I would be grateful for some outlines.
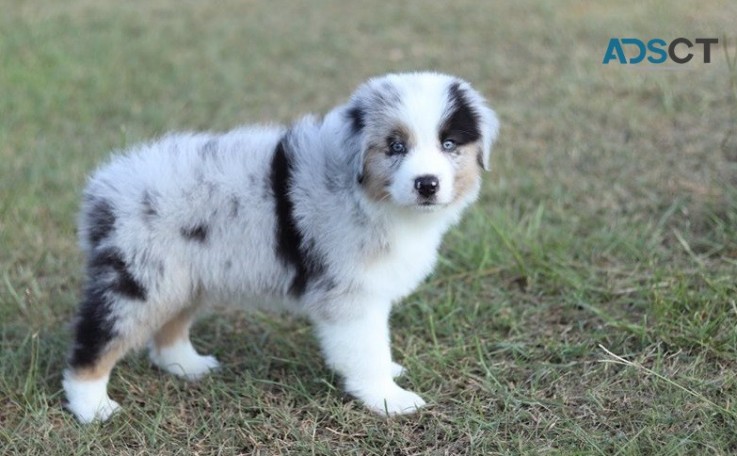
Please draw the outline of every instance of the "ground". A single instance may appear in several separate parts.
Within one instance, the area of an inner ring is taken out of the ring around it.
[[[737,67],[728,63],[737,53],[737,4],[728,1],[526,2],[339,2],[174,1],[126,2],[0,0],[0,335],[0,444],[3,454],[607,454],[734,454],[737,450],[737,303]],[[306,322],[277,316],[234,314],[210,316],[194,328],[195,345],[221,359],[224,369],[194,386],[153,369],[142,354],[129,356],[113,373],[110,393],[126,410],[108,423],[82,427],[62,407],[60,380],[82,277],[82,259],[76,245],[75,220],[85,176],[114,150],[174,130],[224,130],[243,123],[292,120],[306,112],[322,113],[343,100],[365,78],[390,71],[432,69],[461,75],[489,98],[503,125],[480,201],[446,238],[437,272],[397,310],[393,318],[395,355],[410,371],[401,383],[421,393],[431,406],[414,416],[386,420],[373,416],[341,392],[338,380],[325,368]],[[651,65],[601,64],[610,37],[680,38],[719,37],[710,65],[702,63],[701,52],[679,70],[660,70]]]

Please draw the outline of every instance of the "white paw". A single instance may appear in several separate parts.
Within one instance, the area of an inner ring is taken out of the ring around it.
[[[378,414],[385,416],[389,416],[415,413],[427,403],[414,392],[403,389],[392,382],[392,383],[382,388],[367,388],[348,390],[366,405],[369,409]]]
[[[106,390],[108,378],[106,377],[96,380],[80,380],[74,379],[70,372],[66,372],[62,383],[66,394],[67,400],[66,408],[73,413],[76,418],[82,423],[86,424],[95,421],[107,421],[114,413],[120,409],[120,405],[108,397]]]
[[[207,356],[199,355],[189,341],[187,340],[175,344],[169,347],[159,349],[152,346],[149,352],[149,356],[152,362],[160,368],[168,372],[192,381],[200,379],[211,371],[219,367],[219,362],[212,356]]]
[[[406,373],[406,369],[401,365],[395,362],[391,362],[391,372],[392,378],[397,378],[405,374]]]
[[[68,410],[70,410],[81,423],[86,424],[95,421],[99,421],[103,422],[108,420],[114,413],[121,409],[120,405],[115,401],[106,396],[96,405],[88,403],[84,404],[69,402],[67,405]]]

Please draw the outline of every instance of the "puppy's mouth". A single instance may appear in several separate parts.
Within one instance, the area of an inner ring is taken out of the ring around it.
[[[438,201],[423,200],[418,202],[414,207],[423,212],[431,212],[441,208],[446,205],[436,202]]]

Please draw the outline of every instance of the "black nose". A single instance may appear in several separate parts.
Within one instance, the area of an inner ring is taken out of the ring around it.
[[[433,175],[425,175],[419,177],[415,179],[414,187],[421,196],[427,198],[435,194],[439,189],[439,181],[437,177]]]

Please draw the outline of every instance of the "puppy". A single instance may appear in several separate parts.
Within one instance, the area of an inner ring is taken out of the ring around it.
[[[433,73],[389,74],[362,84],[348,102],[330,111],[322,120],[308,115],[289,127],[261,126],[242,128],[222,134],[198,133],[173,134],[121,153],[93,174],[84,193],[79,229],[81,247],[87,259],[86,284],[76,322],[73,348],[62,380],[69,410],[82,422],[108,419],[120,406],[107,395],[107,383],[114,364],[130,350],[148,344],[151,362],[166,371],[194,381],[219,366],[215,358],[199,354],[190,342],[189,329],[198,311],[217,303],[238,303],[245,307],[287,310],[307,317],[312,322],[328,365],[344,378],[346,391],[377,413],[388,415],[411,413],[426,404],[421,397],[398,386],[393,379],[405,370],[391,359],[388,319],[393,305],[412,292],[433,269],[442,236],[480,192],[482,170],[489,168],[490,149],[498,131],[498,120],[480,94],[459,78]]]

